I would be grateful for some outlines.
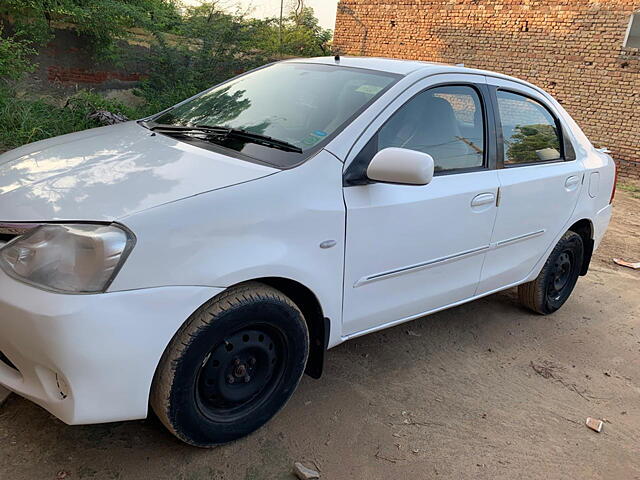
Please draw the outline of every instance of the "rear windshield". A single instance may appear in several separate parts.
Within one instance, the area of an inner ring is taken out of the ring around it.
[[[192,127],[200,125],[219,126],[243,130],[280,140],[297,147],[303,152],[287,151],[246,140],[223,141],[219,139],[207,141],[214,150],[216,146],[242,154],[238,158],[246,156],[277,167],[288,168],[301,162],[319,149],[388,88],[398,80],[399,76],[383,72],[321,64],[295,63],[279,63],[255,71],[213,88],[186,102],[175,107],[153,119],[153,124]],[[193,143],[208,148],[197,138]],[[191,141],[186,137],[179,137],[183,141]]]

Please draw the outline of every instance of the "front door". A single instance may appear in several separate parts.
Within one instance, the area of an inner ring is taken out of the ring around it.
[[[367,142],[346,172],[345,178],[349,180],[353,165],[366,166],[376,152],[388,147],[408,148],[428,153],[434,158],[436,174],[431,183],[424,186],[413,186],[370,182],[344,187],[347,215],[343,327],[343,336],[347,337],[369,331],[462,301],[473,296],[478,284],[484,258],[489,248],[496,212],[497,172],[489,166],[489,132],[483,85],[473,85],[465,75],[450,75],[448,85],[416,85],[398,98],[389,110],[393,113],[373,123],[363,142]]]

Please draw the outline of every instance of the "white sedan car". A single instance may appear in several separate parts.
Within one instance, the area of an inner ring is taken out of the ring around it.
[[[353,338],[516,286],[522,303],[535,312],[548,315],[564,305],[609,224],[615,181],[614,161],[604,152],[595,149],[566,111],[548,94],[531,84],[495,73],[445,65],[387,59],[335,57],[284,61],[241,75],[145,120],[85,131],[27,145],[0,156],[0,383],[43,407],[70,425],[145,418],[149,405],[172,433],[192,445],[209,446],[234,440],[258,429],[283,407],[304,374],[320,377],[326,350]]]

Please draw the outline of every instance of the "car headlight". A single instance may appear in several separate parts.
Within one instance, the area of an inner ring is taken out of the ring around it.
[[[51,224],[40,226],[17,238],[0,249],[0,267],[9,275],[19,280],[44,289],[67,293],[92,293],[105,292],[133,247],[135,240],[132,234],[118,225],[80,224]]]

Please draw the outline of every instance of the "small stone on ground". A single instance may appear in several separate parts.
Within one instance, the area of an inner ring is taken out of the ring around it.
[[[589,417],[586,420],[586,426],[598,433],[600,433],[602,430],[603,425],[603,421]]]
[[[294,465],[294,472],[297,478],[301,480],[311,480],[320,478],[320,474],[316,471],[308,468],[297,461]]]

